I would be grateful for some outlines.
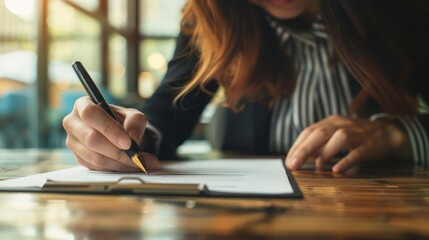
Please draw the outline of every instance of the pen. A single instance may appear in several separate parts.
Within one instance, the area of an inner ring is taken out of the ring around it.
[[[78,77],[92,101],[99,106],[111,117],[116,121],[117,120],[113,112],[93,81],[86,70],[83,66],[79,61],[75,61],[72,66]],[[144,173],[148,174],[148,169],[144,160],[144,158],[137,144],[132,139],[131,143],[131,147],[127,150],[125,150],[126,153],[130,158]]]

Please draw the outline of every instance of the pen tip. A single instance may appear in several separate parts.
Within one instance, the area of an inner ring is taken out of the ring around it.
[[[149,173],[145,167],[143,163],[144,163],[144,158],[142,154],[138,153],[137,153],[132,156],[133,163],[134,162],[144,173],[148,174]]]

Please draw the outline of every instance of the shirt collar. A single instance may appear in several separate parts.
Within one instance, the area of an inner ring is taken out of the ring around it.
[[[276,34],[280,37],[282,43],[285,43],[292,38],[299,41],[307,44],[313,47],[317,47],[317,38],[324,39],[329,39],[324,25],[322,19],[319,14],[315,21],[311,24],[311,28],[309,29],[297,31],[298,30],[293,30],[284,25],[280,25],[279,22],[270,16],[267,16],[267,19],[271,27],[275,30]]]

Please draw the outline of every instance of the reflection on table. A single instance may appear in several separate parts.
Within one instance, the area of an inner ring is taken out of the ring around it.
[[[302,170],[292,172],[304,195],[304,199],[258,199],[139,196],[110,196],[18,193],[0,193],[0,239],[142,239],[151,238],[174,239],[220,239],[268,238],[355,239],[371,238],[386,239],[416,239],[429,237],[429,173],[417,166],[410,164],[386,164],[359,166],[344,174],[334,174],[329,171],[315,171],[312,163],[307,163]],[[73,155],[65,150],[51,151],[27,150],[25,151],[0,151],[0,178],[4,179],[60,169],[76,165]],[[205,157],[220,157],[219,152]]]

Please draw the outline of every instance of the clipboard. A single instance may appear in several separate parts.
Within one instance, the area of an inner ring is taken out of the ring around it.
[[[87,182],[58,182],[47,179],[44,183],[41,184],[40,189],[43,192],[80,193],[107,194],[150,195],[184,195],[197,196],[206,193],[208,190],[205,184],[177,184],[155,183],[146,183],[139,178],[121,178],[116,183],[106,182],[99,182],[95,183]],[[129,181],[129,180],[139,182],[137,183],[122,183],[125,181]]]
[[[291,198],[298,199],[303,198],[301,191],[291,173],[286,168],[282,168],[287,177],[293,191],[289,193],[252,193],[216,191],[203,183],[161,183],[145,182],[142,178],[128,177],[119,178],[116,182],[69,182],[71,181],[63,182],[57,181],[47,178],[36,187],[6,187],[0,184],[0,192],[20,192],[43,193],[78,194],[105,195],[128,195],[151,196],[182,196],[205,197],[247,198]]]

